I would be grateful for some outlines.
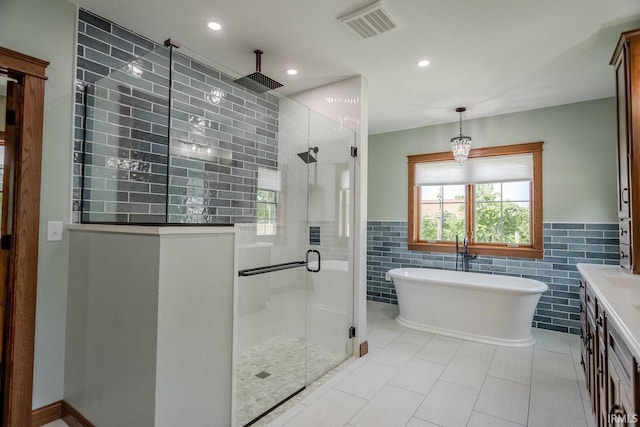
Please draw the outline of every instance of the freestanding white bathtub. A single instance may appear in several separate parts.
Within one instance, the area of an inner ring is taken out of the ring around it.
[[[548,289],[548,285],[536,280],[514,277],[467,272],[414,268],[399,268],[388,272],[395,286],[399,305],[398,323],[410,328],[496,345],[519,347],[531,346],[536,343],[531,334],[531,325],[535,309],[541,294]]]

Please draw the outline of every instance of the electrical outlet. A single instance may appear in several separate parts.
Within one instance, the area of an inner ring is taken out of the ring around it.
[[[49,221],[47,224],[47,241],[61,241],[62,239],[63,225],[63,221]]]

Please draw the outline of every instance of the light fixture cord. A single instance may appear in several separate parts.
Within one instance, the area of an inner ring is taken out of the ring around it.
[[[463,136],[462,131],[462,112],[460,112],[459,115],[459,132],[460,136]]]

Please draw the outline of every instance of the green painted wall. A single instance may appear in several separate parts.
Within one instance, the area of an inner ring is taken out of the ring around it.
[[[35,359],[35,371],[33,408],[63,399],[64,359],[68,264],[69,260],[68,233],[63,232],[63,242],[46,242],[46,222],[53,220],[61,220],[68,224],[70,218],[71,202],[72,120],[75,47],[76,7],[63,0],[1,0],[0,5],[0,46],[51,62],[46,72],[48,78],[45,89],[45,98],[40,231]]]
[[[617,222],[616,205],[617,184],[616,159],[616,107],[614,97],[597,100],[471,120],[462,122],[464,133],[473,137],[473,148],[543,141],[543,221]],[[368,220],[407,221],[407,155],[446,151],[450,150],[450,139],[458,133],[458,122],[374,135],[369,136]]]

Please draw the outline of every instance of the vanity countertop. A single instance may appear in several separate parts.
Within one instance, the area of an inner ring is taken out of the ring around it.
[[[584,264],[578,264],[577,267],[579,271],[589,284],[594,292],[598,301],[607,313],[609,321],[613,321],[623,335],[623,339],[626,341],[636,360],[640,361],[640,275],[633,275],[623,270],[619,266]]]

